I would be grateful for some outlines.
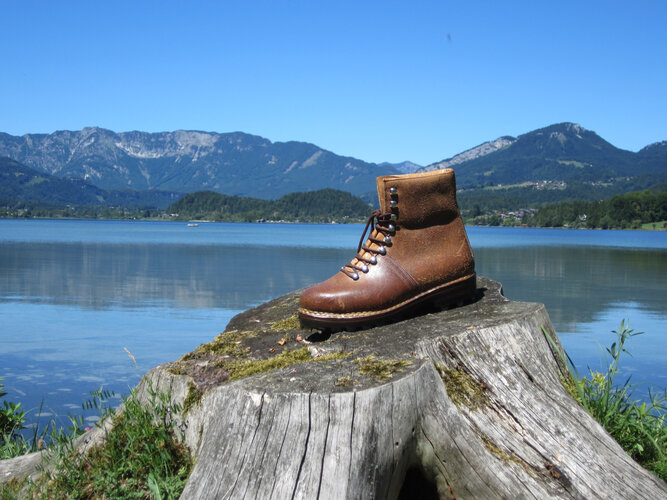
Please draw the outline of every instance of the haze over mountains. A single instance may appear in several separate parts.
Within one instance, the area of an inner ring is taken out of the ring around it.
[[[276,199],[288,193],[333,188],[373,200],[376,176],[455,167],[458,185],[469,190],[516,186],[530,190],[547,181],[561,189],[568,184],[605,186],[605,193],[614,194],[667,181],[667,141],[650,145],[636,153],[616,148],[593,132],[573,123],[561,123],[514,137],[506,136],[490,141],[445,160],[423,167],[410,162],[377,164],[335,154],[305,142],[275,142],[256,136],[239,132],[222,134],[213,132],[181,131],[156,133],[134,132],[117,133],[96,127],[80,130],[18,136],[0,133],[0,156],[13,159],[0,162],[3,185],[0,194],[3,199],[28,199],[57,202],[86,203],[150,204],[164,207],[180,195],[202,190],[267,199]]]
[[[17,202],[30,201],[59,206],[71,205],[82,206],[121,206],[130,208],[149,207],[155,207],[164,208],[181,197],[180,193],[157,191],[107,190],[98,187],[88,182],[78,179],[70,179],[58,177],[35,170],[6,157],[0,157],[0,204],[13,204]]]

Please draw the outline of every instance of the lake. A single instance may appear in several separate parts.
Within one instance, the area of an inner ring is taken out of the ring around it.
[[[34,420],[40,404],[44,420],[54,415],[82,414],[81,403],[90,398],[90,392],[103,386],[123,396],[153,366],[176,359],[220,333],[233,315],[273,298],[328,278],[353,256],[363,227],[359,225],[320,225],[203,223],[194,228],[180,222],[56,220],[0,220],[0,372],[10,399],[21,403]],[[629,341],[632,355],[621,364],[625,375],[642,384],[637,394],[645,395],[649,385],[661,390],[667,387],[667,232],[468,227],[468,233],[475,253],[477,273],[502,282],[506,296],[514,300],[544,302],[566,349],[581,372],[604,367],[604,347],[610,345],[621,319],[629,319],[632,329],[647,332]],[[89,423],[97,417],[87,413]]]

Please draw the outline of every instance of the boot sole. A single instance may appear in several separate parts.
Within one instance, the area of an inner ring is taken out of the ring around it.
[[[301,308],[299,310],[299,319],[303,328],[312,328],[329,331],[352,330],[377,326],[394,321],[399,317],[426,305],[431,305],[439,309],[443,309],[455,305],[460,305],[472,301],[476,292],[476,273],[421,293],[408,300],[384,310],[340,314],[319,312]]]

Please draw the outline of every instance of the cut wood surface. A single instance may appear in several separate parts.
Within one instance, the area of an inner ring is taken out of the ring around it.
[[[298,291],[237,315],[220,336],[177,361],[155,368],[142,379],[138,392],[145,395],[148,388],[171,391],[172,397],[184,405],[181,426],[196,463],[181,498],[382,498],[667,498],[667,486],[632,460],[613,439],[576,402],[565,389],[568,373],[557,350],[561,348],[543,304],[513,302],[503,298],[500,284],[480,277],[476,302],[446,311],[425,313],[392,324],[361,331],[320,335],[298,328]],[[0,462],[0,480],[17,473],[9,461]],[[543,326],[557,344],[548,342]]]

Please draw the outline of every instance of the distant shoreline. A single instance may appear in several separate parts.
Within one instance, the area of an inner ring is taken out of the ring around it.
[[[216,223],[237,224],[293,224],[326,225],[346,225],[357,224],[362,225],[366,223],[364,219],[355,220],[325,222],[313,221],[298,221],[276,220],[248,221],[201,220],[193,219],[180,219],[156,217],[144,218],[114,218],[92,217],[38,217],[0,216],[0,220],[38,220],[51,221],[66,220],[73,221],[80,220],[85,221],[150,222],[191,224],[212,224]],[[579,230],[602,231],[606,231],[610,230],[619,231],[636,231],[659,232],[667,231],[667,227],[645,228],[605,228],[563,227],[515,225],[507,226],[499,225],[465,224],[466,227],[504,228],[529,229]],[[663,220],[654,224],[663,224]]]

